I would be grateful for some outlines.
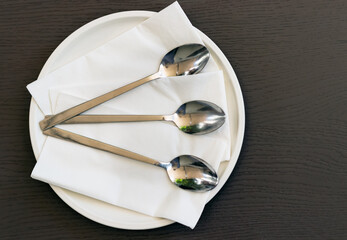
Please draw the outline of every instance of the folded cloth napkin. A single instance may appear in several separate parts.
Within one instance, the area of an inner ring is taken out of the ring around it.
[[[173,185],[163,169],[112,154],[62,140],[48,137],[32,174],[33,178],[58,186],[119,206],[153,216],[166,218],[194,228],[201,214],[209,193],[195,193],[183,190]],[[157,71],[162,57],[168,51],[182,44],[202,42],[177,2],[168,7],[142,23],[112,40],[44,77],[28,85],[28,89],[44,114],[52,114],[60,112],[84,101],[134,81]],[[230,134],[228,120],[218,131],[206,135],[192,136],[181,132],[172,124],[164,122],[119,123],[66,125],[58,127],[95,139],[162,161],[168,162],[178,155],[189,154],[197,156],[205,160],[217,169],[221,161],[229,159],[230,153]],[[214,61],[211,58],[203,72],[197,75],[166,78],[150,82],[84,113],[87,114],[171,114],[184,102],[195,100],[205,100],[216,103],[227,113],[223,74],[218,69]]]

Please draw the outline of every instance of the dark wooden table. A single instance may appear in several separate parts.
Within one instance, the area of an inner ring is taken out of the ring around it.
[[[1,0],[0,5],[0,138],[0,239],[251,239],[347,239],[347,59],[347,1],[259,1],[221,0],[179,1],[193,24],[216,42],[230,61],[237,73],[244,96],[246,108],[246,128],[244,144],[235,170],[221,191],[207,206],[196,228],[192,230],[177,223],[159,229],[144,231],[131,231],[111,228],[96,223],[80,215],[65,204],[48,185],[30,178],[35,161],[31,146],[28,127],[29,104],[31,97],[24,86],[36,79],[44,63],[56,46],[72,32],[89,21],[107,14],[129,10],[147,10],[158,11],[170,4],[173,0],[127,1],[47,1]]]

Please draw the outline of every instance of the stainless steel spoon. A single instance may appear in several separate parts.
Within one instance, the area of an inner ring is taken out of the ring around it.
[[[198,44],[186,44],[188,45],[183,45],[176,48],[167,53],[163,58],[160,64],[158,72],[139,80],[90,100],[52,116],[44,119],[39,123],[42,130],[50,128],[62,122],[88,110],[111,99],[135,88],[152,80],[164,77],[186,75],[199,73],[206,65],[209,59],[209,52],[205,46]],[[134,70],[136,71],[136,66],[134,66]]]
[[[71,141],[77,143],[94,148],[112,153],[157,166],[164,168],[166,170],[170,180],[173,183],[180,188],[198,192],[203,192],[211,190],[218,184],[218,176],[214,169],[205,161],[197,157],[189,155],[183,155],[176,158],[169,162],[160,162],[150,158],[131,152],[127,150],[110,145],[84,136],[54,127],[43,131],[44,134],[50,136],[65,140]]]
[[[95,123],[124,122],[151,121],[169,121],[174,122],[177,127],[182,131],[189,134],[194,134],[198,135],[205,134],[212,132],[219,128],[224,124],[225,120],[225,115],[222,109],[215,104],[210,102],[204,101],[191,101],[184,104],[180,106],[176,112],[170,115],[79,115],[69,119],[61,124]]]

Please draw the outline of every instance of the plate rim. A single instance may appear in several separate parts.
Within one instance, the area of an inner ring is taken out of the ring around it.
[[[208,198],[208,202],[217,194],[224,185],[230,176],[237,162],[241,150],[244,137],[245,125],[245,109],[242,92],[236,75],[230,63],[217,45],[206,35],[200,30],[195,28],[205,44],[212,46],[213,50],[219,58],[222,63],[225,67],[224,72],[225,70],[230,77],[231,85],[232,85],[237,103],[236,104],[238,111],[238,116],[237,120],[238,124],[238,129],[236,135],[236,141],[229,161],[235,159],[233,164],[228,164],[223,175],[227,173],[227,177],[220,179],[220,181],[216,188],[212,190]],[[94,221],[104,225],[116,228],[131,230],[141,230],[152,229],[166,226],[176,222],[163,218],[153,217],[153,221],[149,221],[143,224],[137,223],[136,226],[127,222],[113,222],[99,216],[81,207],[61,188],[50,184],[50,186],[57,195],[70,207],[80,214]],[[157,12],[151,11],[145,11],[135,10],[133,11],[125,11],[109,14],[93,20],[80,27],[63,40],[55,49],[48,58],[42,68],[37,79],[44,77],[42,76],[46,74],[45,71],[51,63],[68,44],[82,33],[98,25],[106,22],[124,18],[139,17],[149,18]],[[31,143],[35,158],[37,160],[39,153],[39,149],[34,138],[34,126],[33,116],[34,108],[38,106],[33,98],[31,98],[29,113],[29,130]]]

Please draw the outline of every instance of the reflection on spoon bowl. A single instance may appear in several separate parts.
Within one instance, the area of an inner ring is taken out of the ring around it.
[[[177,126],[181,130],[186,133],[200,135],[209,133],[215,131],[223,125],[225,121],[225,114],[222,109],[215,104],[205,101],[192,101],[182,105],[176,112],[176,113],[168,117],[164,120],[172,120]]]
[[[209,191],[216,187],[218,183],[218,178],[217,174],[209,164],[203,160],[194,156],[190,155],[184,155],[177,157],[167,164],[164,164],[163,168],[166,168],[168,175],[170,179],[174,184],[183,189],[201,192]]]

